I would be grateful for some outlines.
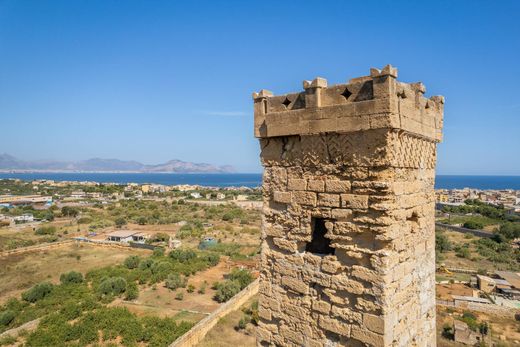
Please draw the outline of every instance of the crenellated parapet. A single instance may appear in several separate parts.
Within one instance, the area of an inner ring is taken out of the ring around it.
[[[375,129],[399,129],[435,142],[442,141],[444,98],[440,96],[425,97],[425,86],[421,83],[405,83],[397,81],[397,69],[388,64],[382,70],[371,68],[370,75],[351,79],[348,83],[328,86],[326,79],[319,77],[311,81],[303,81],[303,92],[274,96],[272,92],[265,90],[253,94],[255,119],[255,137],[262,138],[295,135],[315,134],[331,132],[345,133]]]

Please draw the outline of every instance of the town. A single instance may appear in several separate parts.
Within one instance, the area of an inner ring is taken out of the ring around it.
[[[476,199],[482,202],[494,205],[503,205],[508,211],[519,213],[520,211],[520,191],[510,189],[500,190],[486,190],[465,188],[463,189],[437,189],[435,193],[436,195],[436,201],[438,204],[461,205],[468,199]]]

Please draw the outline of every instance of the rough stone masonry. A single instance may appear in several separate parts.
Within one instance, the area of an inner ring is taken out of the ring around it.
[[[435,321],[434,178],[436,158],[436,144],[442,137],[444,98],[440,96],[426,97],[423,83],[403,83],[397,81],[397,69],[389,65],[380,70],[371,68],[369,76],[351,79],[347,84],[329,86],[324,78],[303,82],[304,91],[278,96],[264,90],[254,94],[255,136],[259,138],[263,168],[263,221],[261,261],[258,342],[260,346],[435,346]]]

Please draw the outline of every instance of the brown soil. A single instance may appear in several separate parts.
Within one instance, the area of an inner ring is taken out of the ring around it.
[[[473,296],[473,289],[468,286],[464,284],[459,284],[453,283],[455,284],[436,284],[436,297],[443,300],[447,300],[451,301],[453,300],[452,295],[467,296]]]

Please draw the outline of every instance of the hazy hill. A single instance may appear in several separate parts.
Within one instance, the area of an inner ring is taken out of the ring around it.
[[[58,172],[76,171],[91,172],[131,172],[178,173],[228,173],[236,171],[232,166],[220,166],[204,163],[195,163],[178,160],[171,160],[165,163],[153,165],[147,165],[134,161],[126,161],[115,159],[110,159],[94,158],[86,160],[74,162],[46,161],[24,161],[12,156],[8,154],[0,154],[0,171],[45,171],[49,172],[53,171]]]

